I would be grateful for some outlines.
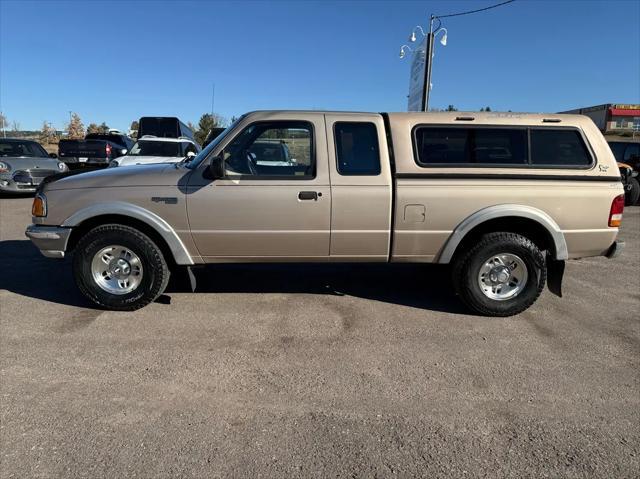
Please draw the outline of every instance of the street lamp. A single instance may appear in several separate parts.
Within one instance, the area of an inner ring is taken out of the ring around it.
[[[431,14],[429,28],[429,32],[425,33],[424,29],[419,25],[416,26],[411,33],[409,40],[412,43],[416,41],[416,32],[419,31],[422,35],[422,36],[427,38],[427,44],[425,58],[426,67],[425,72],[423,97],[424,95],[424,111],[428,111],[430,91],[431,89],[432,63],[434,52],[433,43],[437,35],[441,33],[443,34],[440,39],[440,43],[445,47],[447,44],[447,38],[448,32],[446,28],[442,27],[442,20],[437,16]],[[400,58],[404,58],[405,54],[404,49],[406,48],[413,52],[407,45],[402,45],[400,53]],[[439,21],[434,31],[434,20]]]
[[[422,35],[427,38],[425,61],[426,66],[423,84],[423,110],[428,111],[429,96],[431,88],[432,58],[433,60],[433,41],[438,33],[443,33],[440,42],[443,46],[447,45],[447,32],[446,28],[442,27],[442,18],[455,17],[479,13],[512,3],[516,0],[505,0],[500,3],[472,10],[442,15],[430,15],[429,32],[425,33],[422,27],[418,25],[413,30],[409,38],[410,42],[416,42],[416,30],[419,30]],[[400,59],[405,56],[404,47],[412,51],[408,46],[402,45],[400,53]],[[437,27],[434,30],[434,20],[438,21]]]
[[[417,25],[413,30],[409,38],[409,41],[413,43],[414,42],[416,41],[416,29],[420,30],[421,33],[424,38],[426,35],[424,31],[420,25]]]
[[[405,57],[406,53],[405,54],[405,50],[410,50],[408,51],[413,52],[413,48],[412,50],[408,45],[402,45],[399,54],[399,56],[401,59]]]

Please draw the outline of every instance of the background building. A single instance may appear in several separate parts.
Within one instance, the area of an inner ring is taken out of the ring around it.
[[[560,112],[563,113],[580,114],[589,116],[603,133],[618,133],[636,131],[640,131],[640,104],[604,104],[600,105]]]

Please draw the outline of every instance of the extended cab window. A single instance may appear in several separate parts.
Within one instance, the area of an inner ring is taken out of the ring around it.
[[[371,123],[357,122],[336,122],[334,126],[334,131],[336,147],[337,170],[342,175],[379,175],[381,171],[377,131],[375,124]]]
[[[275,122],[261,122],[250,125],[244,130],[225,148],[224,155],[226,175],[231,176],[247,176],[259,178],[279,177],[306,178],[313,178],[315,174],[315,166],[313,154],[313,137],[311,124],[303,121],[277,121]]]
[[[415,144],[418,164],[422,166],[443,165],[527,165],[527,129],[455,127],[425,127],[415,128]]]
[[[531,162],[533,166],[566,166],[570,167],[579,166],[589,166],[592,161],[586,146],[580,134],[577,130],[567,129],[533,129],[530,131],[531,137]]]

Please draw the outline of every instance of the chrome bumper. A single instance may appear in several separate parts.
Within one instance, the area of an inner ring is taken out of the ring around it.
[[[64,258],[67,245],[72,229],[68,228],[36,225],[32,224],[27,227],[25,234],[41,252],[45,257],[54,258]]]
[[[625,246],[625,242],[616,240],[609,248],[606,253],[605,256],[610,259],[616,258],[616,257],[620,256]]]

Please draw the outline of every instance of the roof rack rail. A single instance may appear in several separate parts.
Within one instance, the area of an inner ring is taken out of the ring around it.
[[[141,138],[141,139],[146,138],[157,138],[157,136],[153,135],[146,134],[148,135],[143,135]]]

